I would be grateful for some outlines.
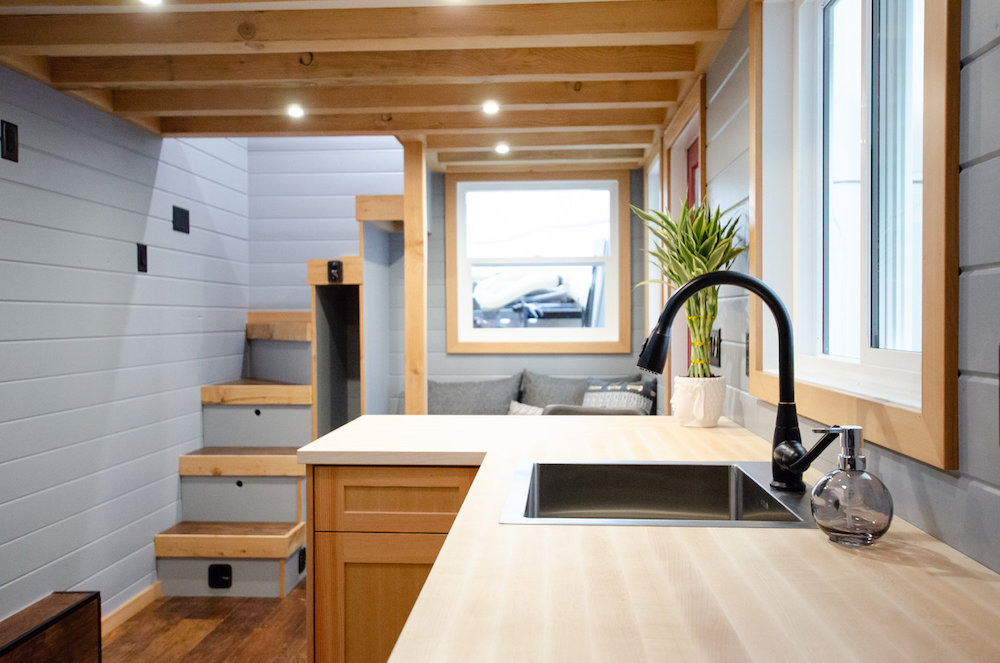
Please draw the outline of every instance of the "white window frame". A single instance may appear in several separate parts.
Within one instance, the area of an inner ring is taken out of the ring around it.
[[[793,190],[795,200],[787,214],[768,215],[768,233],[785,233],[797,248],[795,261],[763,260],[762,275],[767,283],[790,282],[791,287],[781,294],[791,313],[796,334],[796,378],[864,397],[920,408],[921,353],[870,348],[871,292],[871,162],[866,147],[871,136],[871,41],[863,38],[862,68],[857,79],[862,95],[861,134],[863,138],[859,216],[862,230],[857,251],[859,322],[860,356],[856,359],[823,354],[823,182],[824,137],[823,12],[827,0],[796,0],[792,5],[794,29],[785,37],[798,56],[790,71],[776,81],[768,81],[768,67],[764,68],[765,86],[774,86],[772,96],[794,100],[790,118],[795,129],[786,158],[797,166],[787,170],[791,182],[772,182],[773,189],[765,190],[765,196],[785,196]],[[765,326],[763,370],[777,374],[777,341],[770,326]],[[782,117],[764,115],[764,134],[788,132]],[[868,17],[864,29],[870,29],[870,0],[866,0]],[[780,158],[772,149],[768,159]],[[765,215],[769,201],[765,198]],[[831,269],[836,270],[835,257]]]
[[[539,174],[513,174],[487,173],[446,175],[446,246],[447,352],[452,353],[626,353],[631,351],[630,335],[631,313],[629,208],[630,176],[628,171],[596,171],[592,172]],[[471,261],[465,254],[464,193],[470,190],[487,190],[592,187],[596,185],[608,188],[611,195],[611,224],[608,256],[578,258],[489,260],[489,264],[562,264],[603,262],[605,266],[604,308],[605,326],[592,328],[525,328],[475,329],[472,325],[472,311],[466,304],[472,300]]]

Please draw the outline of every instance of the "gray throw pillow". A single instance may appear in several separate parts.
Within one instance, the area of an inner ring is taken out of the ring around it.
[[[428,414],[473,414],[506,415],[511,401],[517,399],[521,378],[521,374],[502,379],[465,382],[444,382],[428,380]]]
[[[540,374],[525,370],[523,376],[521,402],[538,407],[543,407],[550,404],[582,405],[584,394],[587,390],[588,384],[588,378],[563,378]],[[632,382],[640,380],[640,375],[636,374],[617,378],[610,378],[607,382]]]

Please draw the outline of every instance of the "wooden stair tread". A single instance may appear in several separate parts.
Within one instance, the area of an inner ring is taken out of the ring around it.
[[[306,522],[232,522],[210,521],[183,521],[155,536],[155,551],[157,557],[265,558],[285,559],[305,543]]]
[[[311,341],[313,337],[313,329],[310,311],[252,311],[247,313],[246,335],[247,339],[257,339],[287,341]]]
[[[296,456],[298,449],[296,446],[206,446],[185,455],[189,456],[212,455],[231,456],[250,455],[273,456]]]
[[[240,379],[201,387],[202,404],[265,404],[312,405],[312,386],[299,384],[253,378],[242,378]]]
[[[179,473],[183,476],[304,476],[306,467],[297,462],[297,446],[248,446],[211,446],[183,455],[179,459]]]

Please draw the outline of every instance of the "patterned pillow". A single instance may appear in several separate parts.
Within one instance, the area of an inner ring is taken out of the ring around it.
[[[656,390],[657,384],[655,379],[643,381],[618,383],[595,379],[589,379],[588,388],[583,398],[582,406],[619,409],[630,408],[636,408],[644,410],[647,414],[651,413],[656,401]]]
[[[584,396],[588,387],[588,378],[564,378],[535,373],[529,370],[525,370],[523,375],[521,401],[526,404],[541,407],[552,404],[582,405]],[[632,375],[604,380],[606,382],[631,382],[641,380],[640,374]]]
[[[543,408],[530,405],[513,400],[509,404],[508,415],[541,415]]]

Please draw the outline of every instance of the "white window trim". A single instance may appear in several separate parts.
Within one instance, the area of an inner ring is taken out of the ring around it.
[[[871,188],[870,158],[863,159],[861,200],[866,202],[861,209],[863,232],[859,249],[861,274],[858,298],[861,303],[860,358],[854,359],[822,354],[822,280],[822,229],[819,221],[823,214],[822,181],[823,137],[823,9],[829,0],[797,0],[791,4],[793,30],[768,31],[765,42],[786,39],[785,52],[796,52],[791,69],[769,81],[770,59],[764,68],[764,85],[771,99],[793,99],[792,120],[794,128],[789,154],[782,155],[771,148],[765,162],[783,158],[796,166],[785,171],[790,181],[774,181],[773,170],[765,172],[765,209],[768,237],[780,232],[791,239],[791,244],[798,248],[790,265],[764,257],[762,278],[768,283],[790,283],[791,287],[781,294],[792,316],[796,335],[796,378],[807,382],[919,409],[921,396],[921,353],[869,348],[869,332],[871,284],[870,272]],[[777,372],[777,342],[772,325],[764,325],[763,370],[775,376]],[[866,142],[870,137],[871,72],[869,66],[859,81],[863,91],[862,134]],[[794,201],[786,214],[768,214],[769,196],[787,196],[788,191],[794,192]],[[764,113],[764,134],[788,132],[781,115]],[[871,62],[870,41],[864,40],[864,62]],[[764,138],[766,146],[780,144]],[[765,239],[765,254],[771,244]],[[866,23],[870,28],[870,12]]]

